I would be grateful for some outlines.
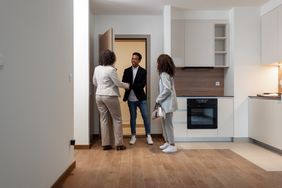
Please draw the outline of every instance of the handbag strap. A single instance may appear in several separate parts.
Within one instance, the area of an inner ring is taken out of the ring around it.
[[[154,109],[158,109],[156,108],[160,107],[162,106],[158,103],[156,103]]]

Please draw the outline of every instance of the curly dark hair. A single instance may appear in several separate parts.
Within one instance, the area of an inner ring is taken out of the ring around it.
[[[116,56],[115,53],[107,49],[108,50],[103,51],[99,58],[99,64],[102,65],[106,66],[107,65],[112,65],[114,64],[116,60]]]
[[[168,73],[172,78],[175,74],[175,65],[172,59],[169,55],[165,54],[162,54],[158,57],[157,62],[157,68],[159,72],[160,73],[164,72]]]

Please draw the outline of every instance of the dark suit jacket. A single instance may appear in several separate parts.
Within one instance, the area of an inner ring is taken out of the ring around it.
[[[133,76],[132,66],[124,70],[122,81],[130,84],[130,86],[129,90],[126,90],[124,96],[123,101],[127,101],[131,90],[133,89],[134,92],[136,96],[139,101],[146,100],[147,98],[143,88],[147,85],[146,84],[147,73],[145,69],[139,66],[134,82],[132,84]]]

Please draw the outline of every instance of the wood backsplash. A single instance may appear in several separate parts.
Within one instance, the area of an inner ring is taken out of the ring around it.
[[[181,68],[176,68],[176,71],[174,79],[175,81],[175,87],[177,96],[224,96],[224,69],[218,68],[189,68],[185,69]],[[216,82],[220,82],[220,86],[216,86]]]

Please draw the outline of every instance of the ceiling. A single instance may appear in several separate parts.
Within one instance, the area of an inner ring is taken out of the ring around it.
[[[91,0],[91,8],[94,14],[162,14],[163,6],[166,5],[171,5],[178,8],[194,10],[228,10],[233,7],[250,6],[259,6],[265,3],[270,0]]]

